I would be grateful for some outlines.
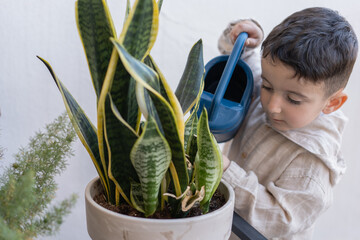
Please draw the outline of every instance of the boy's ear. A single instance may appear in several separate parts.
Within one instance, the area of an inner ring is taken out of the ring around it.
[[[329,114],[335,111],[341,107],[346,101],[348,97],[346,93],[343,92],[343,89],[341,89],[335,93],[331,96],[330,96],[326,105],[323,109],[322,112],[325,114]]]

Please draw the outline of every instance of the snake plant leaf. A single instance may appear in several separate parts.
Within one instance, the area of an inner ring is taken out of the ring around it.
[[[132,128],[138,129],[140,120],[140,117],[135,95],[135,81],[132,81],[130,76],[124,68],[120,61],[118,65],[118,61],[119,57],[115,48],[112,52],[98,102],[97,114],[98,120],[98,132],[99,152],[102,164],[106,164],[105,153],[106,150],[104,138],[105,110],[109,106],[105,106],[107,95],[110,92],[114,103],[121,115]],[[156,3],[152,0],[136,0],[124,24],[123,30],[119,39],[135,58],[141,59],[145,57],[153,46],[158,30],[158,9]],[[106,172],[108,166],[104,166]],[[106,40],[111,42],[110,39]]]
[[[105,178],[106,176],[100,160],[96,129],[73,97],[64,85],[58,78],[54,72],[50,64],[45,60],[40,57],[38,57],[45,65],[48,69],[54,80],[62,96],[67,112],[77,134],[82,143],[88,152],[99,175],[108,197],[109,197],[109,187]]]
[[[197,114],[193,114],[191,118],[188,119],[192,121],[190,121],[186,122],[189,124],[185,126],[187,126],[186,128],[188,131],[188,135],[186,148],[186,153],[191,164],[194,164],[195,157],[197,153],[197,127],[198,121]],[[190,123],[192,125],[188,126]]]
[[[157,4],[158,6],[159,11],[160,11],[163,3],[163,0],[158,0]]]
[[[149,115],[152,116],[157,113],[156,112],[155,108],[153,105],[150,97],[142,85],[136,85],[136,95],[139,106],[141,112],[144,116],[147,119]]]
[[[197,112],[195,108],[191,113],[189,117],[186,121],[185,123],[184,140],[184,149],[186,149],[186,153],[188,153],[188,145],[190,141],[190,137],[197,134],[197,127],[198,121]]]
[[[111,94],[108,94],[105,106],[105,137],[108,149],[109,156],[108,171],[109,177],[115,184],[122,197],[131,205],[130,200],[130,191],[131,187],[129,179],[133,179],[134,181],[138,181],[138,176],[130,160],[130,152],[138,137],[136,133],[122,117],[112,100]]]
[[[197,134],[198,150],[195,161],[195,182],[197,186],[197,189],[199,189],[203,186],[205,186],[205,198],[201,201],[200,206],[204,214],[209,211],[209,204],[211,199],[219,184],[221,179],[223,170],[222,163],[222,156],[221,151],[218,146],[215,139],[211,133],[209,128],[208,121],[208,115],[206,109],[204,108],[200,117],[197,129]]]
[[[112,53],[113,47],[110,41],[109,42],[110,37],[117,37],[110,13],[105,0],[76,0],[76,21],[81,40],[85,51],[87,60],[96,94],[97,98],[99,98],[105,76],[110,58]]]
[[[158,30],[158,22],[159,14],[157,5],[154,0],[136,0],[127,17],[122,31],[120,35],[119,40],[130,54],[137,59],[142,60],[148,55],[155,42]],[[122,67],[114,73],[114,68],[117,66],[114,63],[118,61],[117,51],[114,50],[109,67],[108,72],[110,73],[108,79],[109,82],[105,89],[103,89],[105,96],[110,89],[114,102],[124,119],[134,128],[138,127],[139,121],[138,107],[135,95],[135,81],[132,80],[130,75],[125,71],[121,63],[117,64]],[[114,74],[114,79],[110,76]]]
[[[113,101],[121,115],[130,126],[135,129],[139,128],[140,117],[135,94],[135,81],[133,81],[121,63],[118,64],[118,55],[116,49],[112,53],[100,96],[98,110],[98,124],[103,122],[106,95],[110,92],[113,97]],[[144,58],[148,53],[152,47],[155,41],[158,29],[158,10],[156,4],[153,0],[149,0],[141,1],[137,0],[127,17],[119,41],[123,43],[126,48],[135,58],[140,59]],[[99,125],[98,126],[99,135],[102,134],[102,130],[103,126]],[[111,43],[110,38],[107,40]]]
[[[184,140],[184,147],[186,151],[186,153],[189,157],[190,163],[193,164],[197,151],[197,141],[196,139],[197,133],[198,115],[197,115],[200,102],[200,98],[203,91],[204,84],[203,80],[197,97],[196,98],[195,102],[196,102],[194,107],[189,117],[186,121],[185,123]]]
[[[144,204],[144,211],[146,216],[152,215],[156,210],[158,203],[158,196],[160,188],[160,185],[169,167],[171,160],[171,150],[169,145],[166,140],[161,134],[153,118],[150,116],[146,122],[144,130],[142,134],[136,142],[130,154],[131,161],[138,174],[141,185],[142,193]]]
[[[162,210],[166,209],[165,208],[165,200],[167,203],[168,199],[167,196],[163,195],[167,192],[168,187],[169,189],[170,181],[170,175],[168,171],[162,181],[160,189],[161,209]]]
[[[179,100],[184,114],[186,114],[194,105],[202,84],[204,72],[203,51],[202,40],[200,39],[192,48],[188,56],[187,62],[184,71],[177,88],[175,94]]]
[[[130,0],[127,0],[126,8],[125,15],[125,19],[124,23],[125,23],[127,18],[129,15],[131,8]]]
[[[136,84],[136,95],[139,105],[141,112],[147,120],[148,116],[152,116],[155,120],[158,126],[161,133],[164,134],[164,131],[162,127],[160,119],[155,106],[149,93],[147,89],[145,88],[140,84]]]
[[[185,126],[184,147],[187,158],[192,166],[193,164],[194,166],[195,159],[197,152],[197,129],[198,119],[197,112],[198,106],[199,104],[197,103],[191,113],[185,124]],[[189,171],[189,175],[191,178],[191,182],[195,181],[194,180],[195,170],[194,172],[192,167]]]
[[[164,78],[164,77],[161,72],[158,68],[150,54],[142,61],[149,67],[157,73],[159,79],[161,79],[161,81],[167,81]],[[167,101],[167,102],[171,103],[170,102],[167,92],[164,87],[162,83],[161,85],[159,80],[159,90],[157,90]]]
[[[98,102],[100,102],[100,97],[104,82],[105,77],[107,73],[108,65],[112,55],[113,47],[109,39],[116,36],[115,29],[113,25],[111,16],[105,0],[78,0],[76,3],[76,20],[81,41],[82,41],[89,67]],[[106,156],[106,149],[104,149],[104,119],[100,118],[104,115],[104,109],[100,107],[100,117],[98,115],[98,132],[97,134],[98,138],[99,154],[105,177],[108,181],[108,175],[107,171],[109,159]],[[107,185],[110,185],[109,180]]]
[[[141,60],[148,55],[155,42],[158,30],[159,11],[156,2],[153,0],[136,0],[125,22],[123,30],[120,35],[119,40],[130,54],[137,59]]]
[[[141,0],[143,1],[136,0],[126,20],[121,34],[119,40],[130,54],[137,59],[140,60],[144,59],[149,53],[155,42],[158,31],[158,23],[159,13],[157,3],[153,0]],[[112,96],[117,96],[113,100],[123,117],[134,127],[135,122],[137,129],[140,119],[135,92],[135,81],[134,81],[123,76],[119,76],[115,75],[114,82],[111,87],[111,92]],[[118,60],[118,56],[114,59]],[[126,70],[124,74],[127,74]]]
[[[181,192],[185,191],[189,181],[189,175],[188,177],[185,155],[181,138],[179,134],[178,125],[174,112],[169,103],[155,90],[150,86],[148,82],[151,82],[151,79],[156,78],[157,74],[145,64],[134,58],[130,55],[118,41],[113,41],[114,45],[118,51],[120,58],[127,70],[137,82],[147,89],[155,106],[163,128],[166,140],[168,141],[172,151],[172,161],[177,172],[172,171],[172,175],[177,195],[181,194]],[[174,170],[172,166],[170,168]]]
[[[140,212],[144,213],[144,202],[142,193],[141,184],[137,182],[133,181],[131,181],[131,186],[130,197],[131,203],[134,208]]]
[[[98,110],[98,127],[99,135],[103,134],[103,126],[102,125],[104,113],[104,106],[107,93],[111,91],[112,96],[116,96],[113,100],[116,106],[125,120],[134,128],[137,128],[140,119],[136,102],[135,93],[135,85],[131,78],[121,64],[117,64],[118,60],[118,56],[116,51],[113,51],[111,55],[100,96]],[[136,58],[141,59],[149,52],[153,45],[157,34],[158,26],[158,9],[155,2],[151,0],[141,1],[137,0],[126,18],[120,38],[126,47]],[[110,41],[110,37],[116,37],[113,35],[109,35],[105,42],[108,42],[112,45]],[[105,1],[102,1],[105,10],[107,9]],[[101,142],[101,136],[99,136],[99,142]],[[96,39],[100,42],[103,39]],[[102,155],[102,150],[100,150],[100,155]]]
[[[156,109],[147,90],[140,84],[136,84],[136,96],[139,107],[145,118],[148,118],[148,114],[156,118],[158,124],[159,126],[160,122],[157,119],[158,119]],[[160,92],[160,84],[157,73],[150,73],[147,75],[152,77],[147,78],[147,82],[151,88],[152,87],[156,92]],[[148,55],[144,60],[148,59]]]
[[[176,119],[176,121],[178,124],[179,133],[180,137],[184,136],[184,114],[183,114],[181,106],[176,96],[170,87],[161,71],[151,56],[152,55],[149,55],[145,58],[144,63],[150,67],[158,74],[160,81],[160,92],[162,96],[166,99],[171,106],[174,112]],[[183,139],[180,140],[184,141]]]

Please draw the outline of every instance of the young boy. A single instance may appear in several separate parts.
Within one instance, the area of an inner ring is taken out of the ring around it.
[[[286,239],[311,239],[315,220],[331,205],[334,186],[345,172],[345,163],[340,154],[341,136],[345,126],[346,118],[341,111],[337,111],[348,98],[343,91],[347,83],[357,56],[358,42],[353,30],[349,23],[336,12],[325,8],[310,8],[292,14],[276,27],[271,32],[262,44],[261,69],[255,51],[248,50],[261,44],[263,37],[263,32],[259,24],[252,20],[241,20],[230,24],[219,40],[219,48],[222,53],[229,54],[236,38],[241,32],[247,32],[249,37],[246,43],[247,49],[243,55],[252,69],[255,83],[254,98],[244,122],[236,135],[224,148],[224,171],[223,178],[233,186],[236,196],[235,208],[238,213],[267,238]]]

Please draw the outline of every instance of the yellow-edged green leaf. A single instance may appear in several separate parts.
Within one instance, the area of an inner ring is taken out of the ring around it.
[[[130,54],[137,59],[141,60],[147,56],[154,44],[158,30],[158,9],[155,0],[144,0],[142,1],[136,0],[126,20],[121,34],[119,40]],[[135,93],[135,81],[132,80],[130,76],[124,77],[128,74],[125,70],[120,73],[115,75],[113,84],[110,85],[111,93],[114,102],[123,117],[133,128],[137,129],[140,120],[138,112],[138,108]],[[120,62],[119,65],[123,65]]]
[[[162,83],[160,83],[161,80],[161,82],[166,81],[164,78],[164,77],[159,69],[155,63],[153,59],[150,54],[142,61],[149,67],[156,72],[157,75],[159,79],[159,84],[159,89],[156,89],[167,101],[168,102],[170,103],[170,101],[166,90]]]
[[[134,57],[138,59],[142,59],[147,56],[153,46],[154,45],[158,30],[158,21],[159,13],[157,5],[154,0],[136,0],[127,18],[122,32],[120,36],[119,40],[130,54]]]
[[[163,179],[161,184],[160,191],[161,210],[164,210],[165,208],[165,201],[169,200],[168,199],[166,195],[165,197],[164,195],[167,191],[169,187],[170,183],[170,179],[169,172],[167,172]]]
[[[163,0],[158,0],[157,4],[158,6],[159,11],[160,11],[163,3]]]
[[[105,154],[105,145],[104,136],[105,132],[104,127],[105,121],[105,109],[110,107],[109,106],[105,106],[108,93],[110,92],[113,102],[123,118],[133,129],[137,129],[139,125],[140,117],[135,95],[135,81],[131,80],[130,76],[124,68],[120,61],[118,65],[118,55],[116,50],[113,50],[102,87],[98,103],[97,115],[98,117],[98,132],[99,152],[102,164],[106,164],[107,160]],[[123,30],[120,36],[120,41],[123,42],[126,47],[136,58],[141,59],[147,55],[154,43],[156,37],[158,26],[158,10],[156,4],[153,0],[145,0],[141,1],[137,0],[134,5],[129,14],[124,25]]]
[[[146,118],[148,118],[149,115],[152,116],[156,115],[156,112],[155,107],[154,107],[150,97],[146,90],[142,85],[138,84],[136,84],[136,96],[139,107],[141,112],[144,116]]]
[[[121,60],[128,71],[137,82],[147,89],[156,108],[157,113],[160,119],[163,131],[172,151],[172,161],[176,170],[177,177],[173,167],[170,167],[172,174],[176,190],[176,194],[178,195],[185,190],[189,182],[189,175],[188,177],[186,162],[183,144],[179,135],[178,126],[174,113],[169,103],[155,90],[149,85],[150,79],[156,78],[157,74],[153,70],[143,63],[132,57],[117,40],[113,42],[119,53]],[[177,184],[180,185],[181,190],[179,190]]]
[[[99,98],[103,83],[110,59],[113,47],[110,41],[109,42],[110,37],[116,37],[115,29],[113,25],[111,16],[105,1],[103,0],[77,0],[76,5],[76,20],[80,36],[86,55],[91,75],[97,98]]]
[[[149,115],[155,118],[158,125],[161,131],[162,132],[163,132],[157,115],[156,109],[147,90],[140,84],[136,84],[136,96],[139,107],[145,118],[149,117],[147,116]],[[158,76],[156,73],[150,73],[148,74],[149,78],[146,80],[150,87],[152,87],[156,92],[160,92],[160,84]],[[148,59],[148,55],[144,60]]]
[[[165,138],[161,134],[153,118],[150,115],[145,125],[143,133],[136,142],[132,150],[130,155],[133,165],[137,172],[141,184],[142,194],[144,205],[144,211],[146,216],[152,215],[156,210],[158,203],[158,196],[161,183],[169,167],[171,160],[171,150]]]
[[[139,181],[135,170],[130,160],[130,152],[134,144],[138,137],[136,133],[121,116],[121,115],[114,104],[109,93],[105,105],[105,137],[107,144],[109,156],[108,174],[110,179],[114,182],[118,190],[124,199],[130,204],[130,184],[129,179],[133,179],[135,181]]]
[[[76,5],[76,20],[80,37],[82,41],[89,67],[98,102],[100,99],[100,95],[104,84],[104,80],[107,73],[108,66],[113,52],[113,47],[110,41],[110,37],[115,37],[116,35],[114,26],[105,0],[77,0]],[[100,161],[104,172],[105,179],[109,188],[113,188],[113,183],[109,181],[107,169],[109,161],[107,154],[107,149],[105,148],[104,127],[104,119],[100,117],[104,116],[104,110],[100,106],[100,116],[97,123],[98,127],[98,141]],[[115,190],[109,190],[109,201],[114,202],[115,196]]]
[[[126,21],[126,20],[130,13],[131,7],[130,0],[127,0],[126,8],[125,15],[125,19],[124,24]]]
[[[96,129],[73,97],[60,80],[58,79],[49,63],[42,58],[38,57],[45,65],[48,69],[52,76],[62,96],[67,112],[80,140],[85,147],[89,154],[93,162],[100,177],[100,179],[105,189],[108,199],[110,194],[108,182],[106,178],[105,172],[103,168],[100,160],[98,144],[97,139]]]
[[[142,193],[141,184],[137,182],[133,181],[131,181],[131,186],[130,197],[131,203],[134,208],[140,212],[144,213],[144,202]]]
[[[167,82],[164,76],[160,70],[151,56],[152,55],[149,55],[145,58],[144,63],[154,70],[158,75],[160,80],[159,85],[160,83],[160,92],[162,96],[166,99],[171,106],[174,112],[178,126],[179,136],[181,137],[181,141],[183,142],[184,130],[184,120],[183,116],[184,116],[181,106],[177,98]]]
[[[136,0],[126,20],[121,34],[119,40],[130,54],[138,60],[144,59],[149,53],[155,42],[158,30],[158,20],[159,16],[158,8],[154,0],[141,0],[143,1]],[[140,120],[140,116],[138,111],[138,107],[135,95],[135,81],[130,76],[124,77],[128,74],[125,70],[120,73],[115,75],[113,84],[111,84],[111,94],[113,97],[113,101],[123,117],[133,128],[137,129]],[[122,64],[119,63],[123,68]]]
[[[208,124],[208,115],[206,109],[204,108],[200,117],[199,122],[197,128],[197,134],[198,150],[195,161],[195,180],[198,190],[203,186],[205,186],[205,196],[200,205],[204,213],[208,212],[209,203],[220,182],[222,175],[223,170],[222,163],[222,155],[217,143],[215,139],[211,133]]]
[[[185,140],[184,144],[184,148],[185,148],[187,153],[188,153],[187,148],[188,148],[188,144],[190,140],[190,137],[197,134],[197,124],[198,122],[197,111],[193,110],[188,119],[186,120],[185,125],[184,138]]]
[[[184,114],[186,114],[194,105],[199,92],[201,89],[203,79],[204,71],[203,53],[202,40],[200,39],[192,48],[188,56],[187,62],[183,74],[181,78],[178,86],[175,92],[175,94],[179,100]]]
[[[185,132],[185,143],[186,143],[185,147],[186,153],[191,164],[194,164],[195,157],[197,152],[197,130],[198,118],[196,112],[190,116],[186,123]]]

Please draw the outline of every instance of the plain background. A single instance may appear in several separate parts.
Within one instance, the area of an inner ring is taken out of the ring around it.
[[[95,97],[82,45],[79,38],[75,21],[74,0],[22,0],[10,1],[0,0],[0,107],[2,115],[0,119],[0,145],[6,149],[4,160],[0,161],[0,166],[7,166],[13,159],[13,155],[20,146],[25,146],[29,138],[64,111],[62,99],[50,75],[45,67],[35,56],[38,55],[50,62],[58,76],[72,93],[95,125]],[[217,48],[217,39],[229,21],[241,18],[254,18],[262,25],[266,34],[289,14],[307,7],[322,6],[338,10],[340,14],[346,17],[360,37],[360,0],[305,0],[299,1],[277,0],[268,1],[264,0],[241,1],[231,0],[184,0],[180,1],[164,0],[160,18],[160,27],[157,41],[152,51],[152,55],[174,91],[182,73],[189,50],[198,39],[203,38],[205,63],[219,54]],[[360,210],[360,188],[356,186],[360,182],[359,163],[360,148],[358,138],[360,131],[358,124],[360,120],[359,105],[360,101],[359,62],[358,60],[346,90],[350,98],[342,109],[350,119],[345,132],[342,149],[348,165],[347,173],[335,189],[334,204],[326,213],[321,216],[317,224],[314,239],[358,239]],[[55,236],[43,239],[72,239],[83,240],[90,239],[86,230],[84,199],[84,188],[89,181],[96,176],[96,172],[83,146],[78,140],[74,145],[75,156],[68,160],[68,169],[58,178],[59,187],[54,204],[74,192],[80,196],[77,204],[62,226],[59,233]],[[108,0],[109,6],[119,34],[123,22],[126,0]]]

